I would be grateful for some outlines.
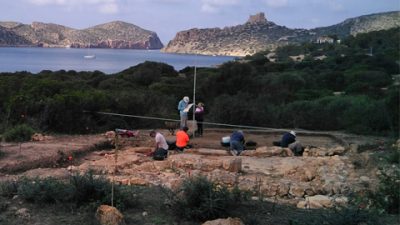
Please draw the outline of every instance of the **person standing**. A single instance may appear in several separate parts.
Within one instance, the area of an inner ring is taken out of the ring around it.
[[[245,144],[244,134],[242,130],[238,130],[238,131],[233,132],[230,137],[230,151],[232,155],[236,156],[240,155],[240,154],[244,149],[244,142]]]
[[[150,133],[150,136],[154,138],[155,138],[155,148],[153,152],[149,155],[152,155],[154,160],[164,160],[168,155],[168,147],[169,147],[164,136],[160,133],[155,131],[156,130],[152,130]]]
[[[200,136],[204,135],[203,134],[203,130],[204,112],[204,104],[201,102],[199,102],[196,107],[195,112],[195,119],[197,123],[197,134]]]
[[[182,100],[180,100],[178,104],[178,108],[180,115],[180,128],[186,127],[187,126],[188,114],[186,110],[185,110],[187,107],[189,102],[189,98],[188,96],[184,96]]]

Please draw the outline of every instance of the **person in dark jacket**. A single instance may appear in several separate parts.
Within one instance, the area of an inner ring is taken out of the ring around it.
[[[199,102],[196,107],[195,112],[195,119],[197,123],[197,134],[200,136],[204,135],[203,134],[203,130],[204,112],[204,104],[200,102]]]
[[[296,141],[296,133],[294,131],[290,131],[290,132],[285,133],[282,137],[280,144],[281,147],[288,147],[288,146]]]
[[[296,141],[296,135],[295,131],[292,130],[292,131],[285,133],[282,137],[281,141],[275,142],[272,143],[276,146],[279,146],[284,148],[288,148],[293,152],[295,156],[301,156],[304,150],[304,149],[300,143],[301,142]]]
[[[230,151],[232,155],[236,156],[240,155],[240,154],[244,149],[244,145],[245,141],[243,131],[239,130],[234,132],[233,132],[230,137]]]

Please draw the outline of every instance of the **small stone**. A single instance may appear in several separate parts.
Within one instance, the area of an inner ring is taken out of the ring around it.
[[[18,209],[15,213],[15,217],[16,216],[22,219],[29,219],[31,216],[28,209],[26,208],[20,208],[22,209]]]
[[[360,179],[361,182],[364,183],[369,183],[370,182],[370,178],[366,176],[361,176]]]
[[[340,206],[346,206],[348,202],[348,198],[344,196],[340,196],[342,197],[338,197],[334,199],[335,203],[336,204]]]

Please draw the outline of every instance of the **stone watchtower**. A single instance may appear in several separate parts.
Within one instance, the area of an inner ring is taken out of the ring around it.
[[[248,19],[247,23],[255,24],[256,23],[267,23],[267,18],[266,20],[265,15],[263,12],[259,12],[261,13],[258,13],[254,15],[250,15],[249,19]]]

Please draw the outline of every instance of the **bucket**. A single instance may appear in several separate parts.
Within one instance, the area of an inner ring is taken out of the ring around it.
[[[228,136],[224,136],[226,137],[222,137],[221,140],[221,145],[225,147],[229,146],[230,144],[230,137]]]

